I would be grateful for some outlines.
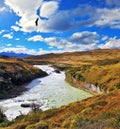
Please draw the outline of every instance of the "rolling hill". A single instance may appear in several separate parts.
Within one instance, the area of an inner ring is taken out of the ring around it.
[[[56,54],[52,53],[51,54],[32,56],[22,59],[22,61],[33,64],[48,64],[63,70],[65,70],[66,74],[66,80],[74,86],[86,90],[86,87],[82,84],[86,84],[90,86],[87,91],[92,93],[96,92],[94,96],[90,98],[80,101],[69,104],[56,109],[51,109],[44,111],[39,110],[35,112],[31,112],[27,115],[18,117],[13,122],[6,121],[1,124],[1,128],[4,129],[60,129],[120,129],[120,71],[120,49],[113,49],[115,50],[107,49],[102,50],[95,50],[84,52],[76,52]],[[102,92],[98,93],[97,91],[92,92],[91,88],[93,84],[97,88],[99,88]]]

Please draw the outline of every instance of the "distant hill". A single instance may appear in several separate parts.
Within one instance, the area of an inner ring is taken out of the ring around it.
[[[0,56],[5,57],[14,57],[21,58],[31,56],[33,56],[28,54],[23,53],[19,53],[9,52],[2,52],[1,51]]]
[[[47,63],[50,64],[64,64],[69,65],[80,66],[84,64],[88,64],[87,65],[91,64],[102,63],[106,64],[109,63],[109,64],[111,63],[120,62],[120,49],[100,49],[96,50],[80,52],[73,52],[57,53],[53,53],[42,55],[30,56],[24,59],[25,60],[30,63],[37,64]]]

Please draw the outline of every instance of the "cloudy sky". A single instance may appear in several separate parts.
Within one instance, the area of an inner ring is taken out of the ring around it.
[[[114,48],[120,48],[120,0],[0,0],[0,52],[8,52],[12,51],[16,53],[38,54],[42,54],[54,52],[77,51],[83,51],[95,49]],[[35,22],[38,17],[38,25],[36,26]]]

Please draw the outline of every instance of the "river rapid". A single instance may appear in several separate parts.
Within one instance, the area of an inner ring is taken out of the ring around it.
[[[60,106],[68,104],[72,102],[78,101],[92,96],[91,94],[79,89],[75,88],[68,84],[65,80],[65,74],[64,72],[58,73],[54,72],[54,68],[44,65],[37,65],[33,66],[36,67],[40,68],[45,71],[50,75],[42,78],[38,78],[26,85],[26,88],[28,88],[28,90],[24,92],[20,95],[14,98],[4,100],[0,101],[0,107],[2,107],[8,119],[11,120],[22,114],[26,114],[32,109],[30,108],[25,108],[21,107],[21,104],[26,103],[35,103],[41,105],[40,109],[45,110],[52,108],[60,107]]]

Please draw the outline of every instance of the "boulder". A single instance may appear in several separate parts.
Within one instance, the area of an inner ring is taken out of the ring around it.
[[[22,107],[26,108],[31,107],[31,104],[29,103],[25,103],[21,104],[21,106]]]
[[[59,73],[60,73],[60,70],[56,69],[55,68],[54,72]]]

